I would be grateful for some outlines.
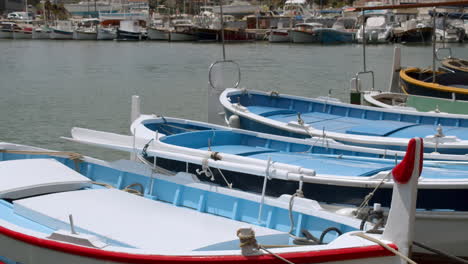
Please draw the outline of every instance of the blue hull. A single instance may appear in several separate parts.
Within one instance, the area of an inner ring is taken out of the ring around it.
[[[254,92],[243,94],[235,92],[226,97],[231,102],[239,102],[240,105],[248,110],[249,115],[242,116],[242,112],[235,113],[229,105],[223,105],[228,118],[234,114],[238,115],[240,120],[240,128],[255,131],[291,137],[304,138],[311,137],[302,126],[297,128],[287,125],[292,122],[297,122],[299,114],[306,125],[317,131],[324,131],[326,135],[345,144],[403,151],[407,148],[397,142],[414,137],[424,137],[436,135],[439,124],[444,136],[452,136],[459,140],[456,147],[437,144],[437,150],[435,144],[425,144],[425,153],[436,152],[447,154],[453,154],[464,155],[468,153],[468,116],[445,115],[433,113],[423,113],[395,110],[388,110],[371,107],[357,106],[350,104],[306,98],[295,98],[265,95]],[[361,142],[357,143],[352,138],[360,138]],[[333,137],[331,133],[340,136]]]
[[[320,41],[323,44],[332,44],[347,43],[351,43],[355,42],[355,34],[351,32],[348,32],[330,29],[321,29],[323,30],[319,31]]]
[[[365,179],[378,173],[392,169],[395,163],[393,154],[383,158],[382,155],[368,152],[360,152],[356,149],[348,150],[321,144],[306,144],[269,138],[265,135],[257,136],[241,131],[227,131],[209,124],[204,125],[187,122],[182,124],[168,120],[156,119],[156,121],[145,122],[143,126],[152,131],[157,131],[168,136],[159,139],[162,143],[190,149],[204,150],[208,149],[212,152],[235,155],[253,159],[266,160],[270,159],[275,162],[285,163],[307,169],[314,169],[318,175],[331,175],[359,177]],[[304,182],[304,193],[306,197],[326,203],[337,204],[359,205],[363,199],[373,188],[367,184],[351,185],[342,180],[341,184]],[[417,207],[423,209],[442,209],[468,211],[468,205],[459,197],[468,197],[468,188],[438,189],[436,184],[433,188],[420,188],[418,194],[420,198],[417,202]],[[451,180],[449,179],[468,180],[468,175],[465,165],[449,165],[441,167],[440,164],[427,162],[422,172],[423,179]],[[228,182],[232,183],[234,188],[252,192],[261,192],[264,178],[260,176],[241,172],[231,169],[226,169],[222,171]],[[268,182],[267,195],[278,196],[282,194],[294,194],[298,187],[297,182],[278,179],[273,179]],[[202,169],[201,165],[178,160],[158,157],[156,161],[158,165],[169,170],[195,172]],[[385,206],[390,205],[392,188],[381,188],[372,199],[370,203],[380,203]],[[226,182],[218,170],[212,169],[217,184],[226,186]],[[212,181],[208,178],[201,175],[200,180],[205,181]],[[152,163],[154,159],[150,156],[144,156]]]
[[[304,197],[330,204],[359,206],[362,202],[365,196],[371,192],[374,188],[365,188],[341,186],[326,184],[322,184],[304,183],[303,187]],[[423,210],[441,210],[468,211],[468,205],[462,197],[468,197],[468,189],[462,189],[448,190],[440,189],[418,189],[417,208]],[[264,179],[265,178],[233,171],[221,170],[227,181],[232,184],[234,188],[250,192],[261,193]],[[278,197],[284,194],[294,194],[298,188],[298,183],[284,180],[273,179],[268,181],[266,192],[268,196]],[[369,204],[379,203],[385,207],[389,207],[391,202],[392,194],[392,189],[388,189],[380,188],[370,200]],[[179,161],[157,158],[157,165],[167,169],[175,169],[181,171],[185,171],[187,167],[187,163]],[[215,183],[223,186],[227,185],[219,171],[213,169],[214,181],[206,177],[199,177],[200,181]],[[202,166],[195,164],[188,164],[188,172],[196,174],[198,170],[202,170]],[[154,161],[150,157],[149,161]]]

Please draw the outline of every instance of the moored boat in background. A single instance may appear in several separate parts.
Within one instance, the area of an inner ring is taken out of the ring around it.
[[[73,39],[73,28],[71,22],[72,21],[57,21],[55,26],[51,27],[50,39],[70,40]]]
[[[119,40],[130,40],[137,41],[142,39],[142,34],[139,22],[138,20],[121,20],[120,23],[119,27],[117,30],[116,39]]]

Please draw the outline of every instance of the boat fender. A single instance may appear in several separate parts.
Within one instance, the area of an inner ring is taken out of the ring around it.
[[[236,128],[240,128],[240,119],[238,115],[231,115],[228,120],[228,123],[229,127]]]

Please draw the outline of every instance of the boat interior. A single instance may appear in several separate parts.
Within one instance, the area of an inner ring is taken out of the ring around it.
[[[443,127],[443,130],[446,135],[456,136],[460,139],[468,139],[468,119],[439,117],[429,116],[407,113],[381,111],[358,107],[349,107],[321,100],[307,100],[295,99],[283,97],[251,93],[247,94],[232,94],[229,98],[230,102],[237,103],[248,109],[249,112],[272,120],[282,122],[289,125],[293,125],[297,126],[298,114],[304,123],[304,127],[311,127],[329,132],[335,132],[347,134],[372,136],[387,137],[410,138],[416,135],[425,136],[434,135],[439,124]]]
[[[0,192],[0,222],[8,222],[37,236],[53,238],[58,233],[68,233],[71,225],[69,215],[73,216],[73,226],[76,233],[93,236],[97,242],[93,247],[102,248],[123,247],[128,248],[156,250],[161,254],[177,251],[190,252],[220,250],[239,250],[239,243],[236,232],[239,228],[252,225],[260,244],[291,245],[293,241],[288,234],[290,228],[289,211],[285,208],[264,204],[261,224],[257,222],[259,210],[259,202],[202,188],[191,187],[177,182],[195,182],[186,173],[181,176],[171,176],[176,180],[168,181],[155,176],[150,177],[84,161],[77,163],[67,158],[24,154],[0,153],[0,176],[9,178],[7,185],[2,185]],[[353,231],[352,227],[306,213],[294,211],[292,217],[302,219],[295,229],[294,234],[299,236],[305,229],[318,238],[327,227],[335,227],[344,232]],[[327,243],[339,236],[335,232],[326,233],[323,241]]]
[[[172,145],[201,150],[207,150],[263,160],[271,159],[273,161],[291,164],[315,170],[318,174],[369,177],[381,172],[390,170],[394,165],[394,158],[386,159],[383,155],[349,150],[337,149],[330,147],[321,140],[313,139],[310,145],[283,141],[256,136],[256,134],[233,131],[228,128],[224,130],[208,124],[204,127],[201,123],[196,124],[175,119],[158,118],[144,122],[144,127],[167,136],[159,138],[162,143]],[[423,178],[441,178],[442,172],[445,179],[456,179],[463,178],[464,165],[433,164],[427,162],[423,174]]]
[[[436,77],[436,83],[441,85],[468,89],[468,73],[462,72],[437,72]],[[433,81],[433,75],[432,71],[428,70],[421,70],[417,71],[407,71],[406,74],[410,77],[423,82],[432,83]]]
[[[368,153],[330,148],[320,140],[313,139],[312,144],[302,144],[282,141],[265,138],[233,131],[211,131],[193,131],[167,136],[160,138],[160,142],[166,144],[201,150],[237,155],[262,160],[271,160],[275,162],[280,162],[315,170],[317,174],[368,177],[373,176],[381,172],[391,170],[395,164],[394,158],[384,158],[380,155]],[[459,165],[438,164],[432,165],[428,161],[422,173],[422,178],[437,179],[455,179],[464,178],[464,172],[467,166]]]

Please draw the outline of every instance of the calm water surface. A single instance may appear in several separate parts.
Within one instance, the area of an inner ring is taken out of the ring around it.
[[[0,118],[2,125],[0,129],[0,140],[61,150],[75,151],[108,159],[122,158],[126,155],[66,142],[59,136],[69,136],[71,127],[76,126],[129,134],[130,96],[138,93],[142,98],[142,112],[206,121],[208,78],[208,68],[211,63],[221,58],[221,47],[217,44],[151,42],[103,42],[0,40]],[[345,45],[335,46],[275,44],[259,43],[231,44],[226,46],[227,58],[237,61],[241,66],[242,76],[241,87],[313,97],[327,94],[332,89],[332,95],[343,100],[348,100],[349,81],[357,71],[362,70],[362,45]],[[394,45],[368,46],[367,53],[367,68],[375,71],[377,88],[383,90],[388,86]],[[432,62],[432,46],[402,46],[402,65],[428,67]],[[468,45],[451,45],[454,54],[461,57],[468,57]],[[363,85],[370,88],[370,81]]]

